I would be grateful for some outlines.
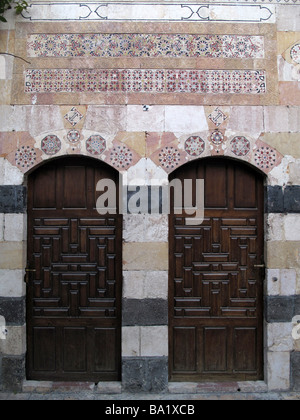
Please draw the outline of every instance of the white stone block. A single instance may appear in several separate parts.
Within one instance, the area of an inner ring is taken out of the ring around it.
[[[277,30],[280,31],[300,31],[300,8],[296,5],[289,7],[285,6],[287,5],[281,4],[283,5],[278,5],[276,6],[277,10]]]
[[[290,352],[269,352],[267,355],[268,364],[267,362],[268,388],[270,391],[274,390],[278,390],[282,391],[290,389]]]
[[[144,288],[144,299],[163,299],[168,300],[168,271],[150,271],[145,273]]]
[[[229,119],[228,125],[228,129],[238,133],[242,132],[247,133],[251,133],[252,136],[255,136],[255,133],[259,134],[264,131],[263,111],[263,107],[238,106],[239,107],[232,107]]]
[[[284,240],[283,219],[283,215],[281,214],[271,213],[267,215],[267,240],[270,241],[282,241]]]
[[[296,294],[297,288],[297,278],[295,269],[267,269],[267,296],[292,296]]]
[[[21,297],[25,296],[26,290],[24,279],[24,274],[23,270],[0,270],[0,297]]]
[[[141,334],[140,329],[142,327],[135,326],[131,327],[123,327],[122,330],[122,356],[125,357],[137,357],[141,355],[140,346],[140,338],[141,340],[140,332]]]
[[[24,180],[24,174],[16,167],[12,165],[9,161],[5,160],[4,165],[4,176],[3,185],[22,185]]]
[[[168,272],[164,271],[124,271],[123,276],[123,297],[130,299],[163,299],[167,300],[168,296]]]
[[[282,106],[269,106],[264,108],[265,126],[265,132],[271,132],[275,133],[284,132],[289,132],[289,111],[288,107]]]
[[[133,299],[143,299],[144,297],[144,290],[145,272],[143,271],[124,271],[123,274],[123,296],[124,298]]]
[[[142,105],[128,105],[127,108],[127,131],[138,132],[142,131],[155,132],[164,132],[165,106],[149,106],[147,111],[145,111]]]
[[[0,55],[0,80],[5,80],[6,78],[6,61],[5,57]]]
[[[0,353],[7,355],[15,356],[22,355],[26,352],[26,326],[6,326],[7,333],[5,340],[0,340]]]
[[[141,327],[141,357],[168,356],[168,326],[148,326],[146,327]]]
[[[26,228],[25,230],[26,222],[26,215],[22,214],[5,214],[4,240],[10,242],[20,242],[26,239]]]
[[[268,347],[269,351],[274,352],[281,352],[292,351],[293,349],[292,324],[293,323],[272,323],[267,325],[268,343]]]
[[[127,242],[139,242],[143,243],[148,242],[168,242],[168,215],[124,215],[124,222],[123,239]]]
[[[200,106],[165,106],[165,132],[185,133],[190,134],[194,133],[208,130],[208,125],[204,111],[204,107]]]
[[[288,241],[300,241],[300,214],[289,214],[284,217],[284,223],[285,239]]]

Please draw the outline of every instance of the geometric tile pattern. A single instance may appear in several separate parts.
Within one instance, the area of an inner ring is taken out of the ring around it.
[[[166,148],[162,149],[159,155],[159,161],[162,167],[166,168],[167,169],[173,169],[180,164],[180,154],[178,150],[173,147],[164,147]]]
[[[47,155],[51,156],[57,154],[61,149],[61,142],[57,136],[53,135],[48,135],[42,140],[41,145],[41,150]]]
[[[225,94],[266,94],[266,72],[258,70],[185,70],[131,69],[125,70],[111,69],[31,69],[26,71],[25,82],[25,93],[71,93],[90,92],[98,93],[103,92],[168,93]],[[84,117],[73,107],[65,118],[74,126]]]
[[[296,44],[296,45],[292,47],[291,52],[290,52],[292,60],[298,64],[300,64],[300,44]]]
[[[246,156],[250,151],[250,147],[251,145],[249,140],[242,136],[236,136],[231,142],[231,149],[234,154],[239,157]]]
[[[188,138],[185,143],[185,151],[191,156],[195,157],[199,156],[204,152],[205,148],[205,142],[200,137],[196,136],[191,136],[193,137]]]
[[[105,150],[106,148],[106,142],[101,136],[97,135],[93,135],[89,137],[89,138],[86,142],[86,148],[89,153],[95,156],[101,155]]]
[[[255,153],[254,159],[256,164],[260,169],[264,170],[269,169],[275,166],[276,160],[277,158],[276,151],[271,148],[267,146],[263,146],[258,149]]]
[[[210,120],[211,121],[218,127],[228,118],[219,108],[216,108],[208,117]]]
[[[29,146],[23,146],[17,150],[15,154],[15,161],[17,166],[27,169],[35,165],[36,159],[36,153],[34,149]]]
[[[213,144],[218,145],[222,144],[224,141],[224,135],[219,131],[217,130],[213,132],[210,138],[210,140],[211,140]]]
[[[27,49],[29,57],[102,57],[106,58],[117,57],[195,57],[220,58],[238,58],[242,59],[253,58],[264,58],[264,36],[236,35],[216,35],[182,34],[100,34],[94,33],[92,34],[36,34],[28,36]]]
[[[83,117],[83,115],[74,107],[71,108],[71,109],[64,117],[73,127],[80,122]],[[47,74],[45,74],[46,80],[47,78]]]
[[[116,146],[112,151],[110,155],[110,158],[111,164],[117,168],[121,168],[124,169],[128,168],[131,164],[133,159],[133,155],[131,151],[125,146]]]

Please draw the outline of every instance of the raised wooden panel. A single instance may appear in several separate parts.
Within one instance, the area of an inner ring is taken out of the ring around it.
[[[226,328],[204,328],[204,370],[207,372],[218,372],[227,370],[227,344],[228,334]]]
[[[71,327],[69,328],[64,328],[63,333],[63,368],[64,372],[85,372],[87,369],[87,359],[86,332],[87,334],[86,328]]]
[[[256,178],[255,174],[251,173],[243,168],[235,168],[235,208],[257,208],[257,195]]]
[[[196,328],[174,328],[173,335],[174,333],[174,347],[175,351],[174,364],[174,371],[185,371],[183,372],[189,371],[193,372],[196,371],[196,359],[194,350],[196,343]]]
[[[56,333],[55,328],[51,327],[35,327],[33,330],[33,341],[34,345],[33,362],[34,369],[37,371],[50,371],[54,372],[56,368],[56,349],[55,345],[56,339]]]
[[[95,372],[114,372],[117,367],[117,360],[118,342],[117,344],[118,334],[116,328],[96,328],[94,331],[95,347]]]
[[[44,171],[40,173],[39,177],[35,177],[33,180],[33,184],[34,184],[32,192],[33,196],[33,201],[32,206],[36,209],[55,209],[57,204],[56,197],[56,174],[55,167],[48,166]],[[47,188],[44,186],[47,185]]]
[[[205,207],[210,208],[226,208],[228,204],[227,189],[227,184],[228,178],[227,168],[219,162],[210,165],[205,168]]]
[[[121,371],[121,335],[120,331],[121,319],[122,243],[122,216],[100,216],[95,209],[97,197],[95,180],[103,177],[118,180],[117,174],[111,169],[98,162],[80,158],[70,158],[53,163],[38,170],[29,177],[28,220],[28,264],[37,271],[30,278],[27,296],[28,351],[27,366],[28,378],[44,380],[119,380]],[[45,197],[39,203],[39,207],[34,207],[34,201],[42,190]],[[48,363],[39,353],[45,353],[48,357],[51,352]],[[51,197],[47,200],[48,178],[50,183],[49,189]],[[45,206],[52,205],[55,197],[54,210]],[[44,328],[51,324],[51,329]]]
[[[234,328],[234,367],[236,371],[256,371],[257,367],[257,332],[256,328]]]
[[[263,207],[263,179],[259,174],[237,162],[224,159],[194,161],[173,173],[171,179],[179,178],[183,182],[186,176],[195,180],[200,176],[204,176],[205,186],[205,217],[202,225],[186,226],[186,218],[170,213],[170,258],[169,317],[171,342],[170,349],[170,375],[173,380],[262,379],[263,327],[263,270],[256,267],[264,262]],[[189,349],[185,348],[188,341]]]
[[[86,167],[82,166],[74,167],[76,166],[64,167],[63,180],[63,208],[67,209],[72,208],[83,209],[87,207],[87,188],[86,171]]]

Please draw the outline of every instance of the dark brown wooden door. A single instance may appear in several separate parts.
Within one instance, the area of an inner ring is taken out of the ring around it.
[[[102,163],[87,159],[73,157],[49,163],[37,170],[29,177],[28,194],[28,266],[37,272],[30,274],[27,293],[27,318],[28,338],[27,371],[28,379],[69,381],[76,380],[93,381],[120,380],[121,339],[121,314],[122,220],[120,216],[115,215],[100,216],[96,210],[96,201],[100,194],[96,192],[97,181],[105,178],[112,179],[118,184],[118,173]]]
[[[193,162],[181,168],[171,175],[171,179],[205,179],[205,220],[201,226],[187,226],[183,216],[170,214],[170,305],[169,309],[170,341],[170,376],[172,380],[195,381],[216,380],[220,381],[233,380],[253,380],[262,379],[263,371],[263,282],[264,269],[255,266],[263,263],[263,247],[264,243],[263,222],[264,199],[263,194],[263,177],[247,166],[227,159],[209,159]]]

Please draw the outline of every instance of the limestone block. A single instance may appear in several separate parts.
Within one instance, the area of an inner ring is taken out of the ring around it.
[[[300,159],[298,159],[294,162],[290,163],[289,168],[290,172],[289,176],[290,184],[295,185],[299,185],[300,175]]]
[[[22,269],[25,265],[25,248],[23,242],[2,242],[0,245],[0,269],[10,269],[8,270]]]
[[[278,31],[300,31],[300,11],[299,7],[287,7],[284,5],[279,5],[278,3],[277,8],[277,27]]]
[[[144,288],[144,298],[155,299],[163,299],[167,300],[168,296],[168,271],[149,271],[145,273]]]
[[[6,78],[6,60],[4,56],[0,56],[0,80],[5,80]]]
[[[0,270],[0,297],[20,297],[25,296],[26,289],[24,279],[24,270]]]
[[[266,262],[268,268],[280,268],[285,269],[296,268],[300,268],[300,242],[292,241],[285,242],[281,241],[275,241],[273,242],[267,242],[267,258]]]
[[[283,219],[283,214],[271,213],[267,215],[267,240],[270,241],[280,241],[284,240]]]
[[[143,270],[164,271],[168,270],[168,243],[154,243],[125,243],[123,246],[123,269],[128,271],[133,270]],[[1,256],[0,261],[1,263]]]
[[[98,131],[104,136],[108,135],[109,136],[114,135],[118,132],[126,131],[126,107],[120,106],[89,106],[87,112],[84,128],[88,130]]]
[[[144,297],[144,290],[145,272],[143,271],[124,271],[123,274],[123,298],[134,299],[143,299]]]
[[[5,214],[5,220],[4,239],[5,241],[18,242],[25,240],[26,240],[27,233],[25,228],[26,224],[26,215],[22,214]]]
[[[284,225],[285,239],[288,241],[300,241],[300,214],[289,214],[284,217]]]
[[[147,327],[141,327],[141,356],[153,357],[156,356],[168,356],[168,326],[149,326]]]
[[[122,357],[134,357],[139,356],[141,355],[140,346],[140,327],[138,326],[133,326],[129,327],[123,327],[122,330]]]
[[[276,133],[283,132],[288,132],[289,124],[289,119],[288,108],[283,106],[270,106],[264,108],[265,126],[265,132],[272,132]]]
[[[251,133],[252,137],[255,132],[259,134],[264,131],[264,122],[263,107],[254,107],[240,106],[238,107],[233,107],[230,116],[228,125],[228,129],[236,132],[240,132]]]
[[[281,352],[292,351],[294,343],[293,344],[292,329],[292,323],[272,323],[267,325],[268,343],[268,347],[269,351],[274,352]]]
[[[165,132],[186,133],[192,134],[191,133],[204,131],[208,130],[208,125],[205,114],[204,107],[198,106],[166,106],[165,109]]]
[[[268,389],[271,390],[282,390],[282,391],[290,389],[290,352],[268,352],[267,357],[268,363],[267,361]]]
[[[300,158],[300,149],[299,134],[295,133],[263,133],[260,139],[276,149],[279,152],[283,155],[289,155],[295,158]]]
[[[168,271],[124,271],[123,278],[123,297],[129,299],[163,299],[167,300],[168,294]]]
[[[149,106],[147,111],[145,111],[142,105],[128,105],[127,108],[127,131],[132,132],[140,131],[157,132],[164,132],[165,106]]]
[[[124,222],[123,239],[127,242],[168,242],[168,215],[124,215]]]
[[[6,340],[0,340],[0,353],[3,353],[5,355],[17,356],[22,355],[26,352],[26,326],[6,326],[7,331]]]
[[[0,241],[1,243],[4,239],[4,214],[1,214],[0,212]]]
[[[14,166],[7,160],[5,160],[4,165],[4,174],[3,185],[22,185],[22,184],[24,180],[24,175],[18,168]]]

